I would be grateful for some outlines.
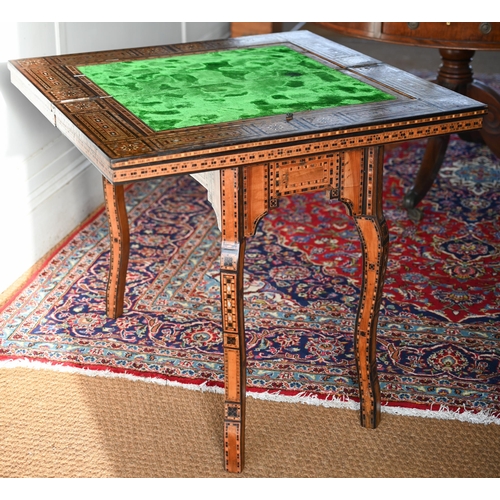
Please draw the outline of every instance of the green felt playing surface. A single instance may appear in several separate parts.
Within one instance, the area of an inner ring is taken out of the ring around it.
[[[272,46],[259,48],[239,49],[188,55],[109,63],[77,67],[82,73],[155,131],[166,130],[297,112],[390,100],[393,96],[330,67],[285,46]]]

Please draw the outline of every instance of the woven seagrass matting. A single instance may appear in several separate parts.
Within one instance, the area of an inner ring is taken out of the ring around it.
[[[223,395],[122,379],[99,377],[18,367],[0,370],[0,391],[2,398],[0,417],[0,477],[228,477],[223,468],[222,441]],[[380,427],[375,430],[360,428],[357,411],[259,400],[249,397],[248,401],[246,465],[241,477],[500,477],[500,426],[384,414]]]

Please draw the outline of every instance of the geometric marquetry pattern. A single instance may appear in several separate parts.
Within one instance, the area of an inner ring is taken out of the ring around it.
[[[153,153],[148,159],[148,165],[144,165],[144,158],[136,160],[132,158],[126,161],[113,162],[114,168],[101,169],[106,176],[115,182],[129,182],[135,180],[182,173],[197,172],[270,161],[329,151],[330,152],[381,144],[428,137],[436,135],[454,133],[465,130],[473,130],[479,128],[482,123],[482,117],[473,112],[470,116],[464,115],[460,121],[415,126],[416,120],[411,123],[404,123],[409,128],[380,132],[373,126],[368,130],[359,127],[356,132],[365,134],[352,137],[329,138],[327,133],[315,134],[324,140],[298,145],[292,148],[279,146],[286,140],[275,139],[266,141],[268,145],[267,149],[262,148],[262,142],[254,143],[261,146],[262,150],[243,153],[235,147],[221,147],[204,151],[204,155],[195,159],[188,159],[186,153],[175,153],[158,157],[154,156],[154,147],[151,141],[133,141],[136,145],[133,150]],[[113,157],[123,155],[124,141],[107,143],[106,148]],[[207,158],[210,153],[215,156]],[[142,142],[142,147],[137,146]],[[113,151],[108,150],[113,147]]]
[[[270,162],[269,176],[270,188],[270,196],[274,198],[312,191],[326,189],[332,186],[338,186],[340,165],[340,153],[330,153],[325,155],[321,155],[305,156],[277,162]]]
[[[222,277],[221,290],[223,294],[222,296],[223,320],[224,322],[223,326],[224,332],[237,332],[238,326],[238,322],[236,306],[236,278],[234,274],[230,274],[222,273]],[[237,340],[231,335],[231,340],[227,340],[227,344],[237,348]]]

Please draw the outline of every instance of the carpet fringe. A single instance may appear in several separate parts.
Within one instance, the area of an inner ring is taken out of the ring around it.
[[[66,373],[73,373],[93,377],[101,377],[125,379],[136,382],[151,383],[166,386],[177,387],[190,390],[196,390],[201,392],[224,393],[224,388],[205,383],[193,384],[152,377],[145,377],[124,373],[119,373],[106,370],[96,370],[74,367],[46,362],[35,361],[28,359],[15,359],[11,360],[0,361],[0,368],[10,369],[17,368],[41,369]],[[486,411],[473,412],[469,411],[454,410],[441,406],[435,410],[398,407],[382,405],[381,412],[395,415],[446,420],[457,420],[474,424],[493,424],[500,425],[500,417]],[[247,396],[257,399],[277,402],[294,403],[353,410],[359,410],[359,402],[337,398],[324,399],[308,393],[300,393],[296,395],[288,395],[277,392],[257,392],[247,389]]]
[[[360,404],[354,401],[332,397],[327,399],[321,398],[316,395],[308,393],[301,393],[294,395],[281,394],[280,392],[255,392],[250,389],[247,389],[247,395],[256,399],[266,400],[275,402],[298,403],[311,405],[354,410],[359,410]]]
[[[382,406],[381,411],[389,414],[405,416],[413,416],[423,418],[431,418],[445,420],[457,420],[474,424],[481,424],[485,425],[490,424],[495,424],[500,425],[500,417],[496,416],[491,412],[482,410],[478,412],[473,412],[465,410],[452,410],[446,407],[441,406],[438,410],[426,409],[418,409],[386,406]]]
[[[486,411],[473,412],[465,410],[452,410],[446,407],[440,406],[436,410],[430,409],[424,409],[397,407],[382,404],[381,411],[385,413],[402,416],[406,416],[447,420],[457,420],[477,424],[495,424],[500,425],[500,417],[496,416],[490,412]],[[359,410],[360,406],[357,402],[336,398],[326,400],[306,393],[301,393],[294,396],[286,395],[282,395],[278,393],[256,393],[247,391],[247,395],[259,399],[282,402],[293,403],[298,403],[342,409]]]
[[[114,372],[109,370],[96,370],[85,368],[80,368],[47,362],[43,362],[26,359],[14,359],[12,360],[0,361],[0,368],[12,369],[15,368],[25,368],[39,370],[46,370],[67,373],[71,373],[83,375],[91,377],[101,377],[125,379],[136,382],[151,383],[159,385],[177,387],[204,392],[224,393],[223,389],[219,387],[208,385],[207,383],[197,384],[192,384],[169,380],[161,378],[151,377],[143,377],[131,374]]]

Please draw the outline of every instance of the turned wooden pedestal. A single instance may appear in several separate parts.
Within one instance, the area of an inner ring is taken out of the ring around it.
[[[476,22],[360,22],[316,22],[314,23],[298,23],[317,25],[350,37],[369,39],[398,44],[439,49],[442,61],[435,83],[484,103],[488,105],[488,114],[485,118],[482,129],[473,133],[460,133],[461,138],[468,141],[485,143],[496,156],[500,158],[500,95],[484,83],[473,78],[472,62],[475,51],[498,51],[491,56],[499,58],[500,48],[500,23]],[[420,168],[409,191],[404,196],[403,205],[408,211],[409,216],[416,221],[421,220],[422,212],[416,207],[432,186],[444,160],[450,136],[440,136],[429,139]],[[240,23],[231,23],[231,32],[246,35],[280,30],[280,23]]]

